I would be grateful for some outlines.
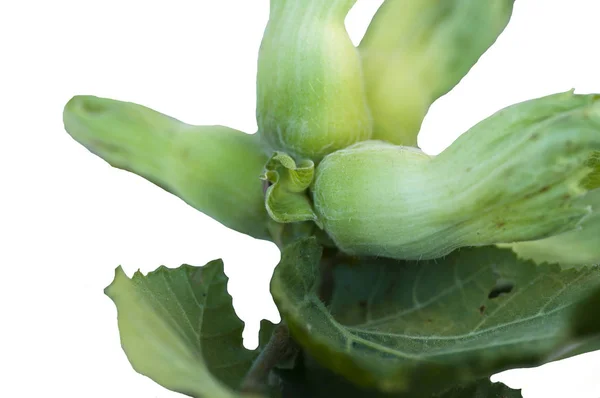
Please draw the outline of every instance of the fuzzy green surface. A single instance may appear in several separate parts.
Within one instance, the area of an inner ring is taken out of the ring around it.
[[[590,206],[576,201],[586,190],[580,184],[590,170],[586,162],[592,153],[600,147],[600,100],[596,95],[578,95],[568,92],[528,101],[506,108],[473,127],[438,156],[430,157],[415,149],[374,141],[363,142],[329,155],[318,165],[312,191],[315,211],[327,232],[339,247],[347,253],[409,259],[426,259],[440,257],[461,246],[478,246],[498,243],[540,239],[572,229],[591,211]]]
[[[291,154],[298,159],[308,158],[318,162],[326,154],[371,137],[372,123],[366,100],[360,57],[345,29],[344,18],[356,0],[306,0],[300,1],[272,0],[269,21],[264,34],[259,53],[257,85],[257,120],[260,134],[264,144],[272,150],[280,150]]]
[[[557,262],[563,267],[574,267],[592,264],[600,264],[600,188],[586,194],[579,202],[592,207],[592,213],[584,219],[576,229],[546,239],[506,244],[501,246],[512,248],[519,257],[533,260],[537,263],[548,263]]]
[[[438,98],[454,87],[467,73],[480,57],[495,41],[507,24],[511,16],[514,0],[422,0],[418,1],[386,0],[375,15],[359,47],[362,58],[369,103],[374,117],[374,139],[381,139],[401,145],[415,146],[422,121],[430,105]]]
[[[76,140],[92,152],[105,160],[112,166],[130,171],[143,177],[181,198],[190,205],[230,228],[260,239],[269,239],[267,225],[269,218],[264,207],[262,184],[259,178],[267,158],[263,153],[257,136],[248,134],[223,126],[192,126],[140,105],[132,103],[91,96],[75,96],[66,104],[63,116],[66,131]]]

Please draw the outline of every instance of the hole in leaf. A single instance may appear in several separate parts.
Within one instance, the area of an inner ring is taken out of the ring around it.
[[[513,290],[514,286],[512,282],[504,280],[499,280],[496,282],[496,286],[492,289],[488,295],[489,300],[490,299],[494,299],[498,297],[503,294],[507,294],[511,292]]]

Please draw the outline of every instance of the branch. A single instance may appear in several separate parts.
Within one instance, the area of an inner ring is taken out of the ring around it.
[[[288,326],[282,323],[276,327],[269,341],[254,362],[243,381],[241,387],[241,391],[247,393],[261,393],[264,391],[270,371],[281,362],[291,357],[297,352],[298,348],[296,344],[290,336]]]

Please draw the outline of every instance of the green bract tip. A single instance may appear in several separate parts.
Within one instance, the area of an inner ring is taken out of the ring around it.
[[[270,239],[267,226],[269,219],[265,209],[261,182],[259,178],[267,158],[262,152],[258,138],[224,126],[191,126],[141,105],[91,96],[76,96],[71,99],[65,107],[63,116],[66,129],[73,138],[115,167],[136,173],[179,197],[192,206],[230,228],[260,239]]]

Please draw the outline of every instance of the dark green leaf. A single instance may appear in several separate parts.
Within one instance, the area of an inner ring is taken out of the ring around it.
[[[425,395],[408,392],[384,393],[376,390],[360,387],[322,367],[309,358],[298,362],[293,370],[277,372],[282,381],[283,398],[303,398],[307,397],[316,398],[342,397],[347,398],[522,398],[520,390],[513,390],[501,383],[491,383],[489,378],[483,378],[466,386],[454,387],[437,395],[425,394]]]
[[[145,276],[137,271],[131,279],[127,277],[121,268],[117,268],[114,281],[104,291],[114,302],[118,311],[118,321],[122,347],[135,370],[169,389],[196,397],[217,398],[233,398],[241,396],[235,391],[258,353],[244,349],[242,342],[243,322],[235,315],[231,298],[227,292],[227,278],[223,271],[222,260],[216,260],[201,268],[185,265],[175,269],[161,267]]]
[[[435,398],[522,398],[521,390],[514,390],[501,383],[492,383],[487,377],[467,386],[453,388],[439,395],[436,395]]]
[[[573,318],[573,326],[574,334],[586,337],[595,338],[600,338],[600,317],[596,315],[600,308],[600,289],[597,289],[594,293],[585,299],[578,307],[574,313]]]
[[[466,384],[506,369],[541,364],[565,348],[580,342],[582,337],[572,330],[573,306],[600,286],[600,267],[562,270],[557,266],[540,265],[517,259],[512,251],[491,247],[464,249],[440,259],[422,262],[367,258],[347,259],[335,267],[335,286],[330,306],[326,308],[317,297],[319,268],[321,249],[314,240],[305,240],[290,246],[284,253],[271,283],[271,290],[284,319],[298,342],[323,365],[361,385],[389,392],[408,391],[435,393],[460,384]]]

